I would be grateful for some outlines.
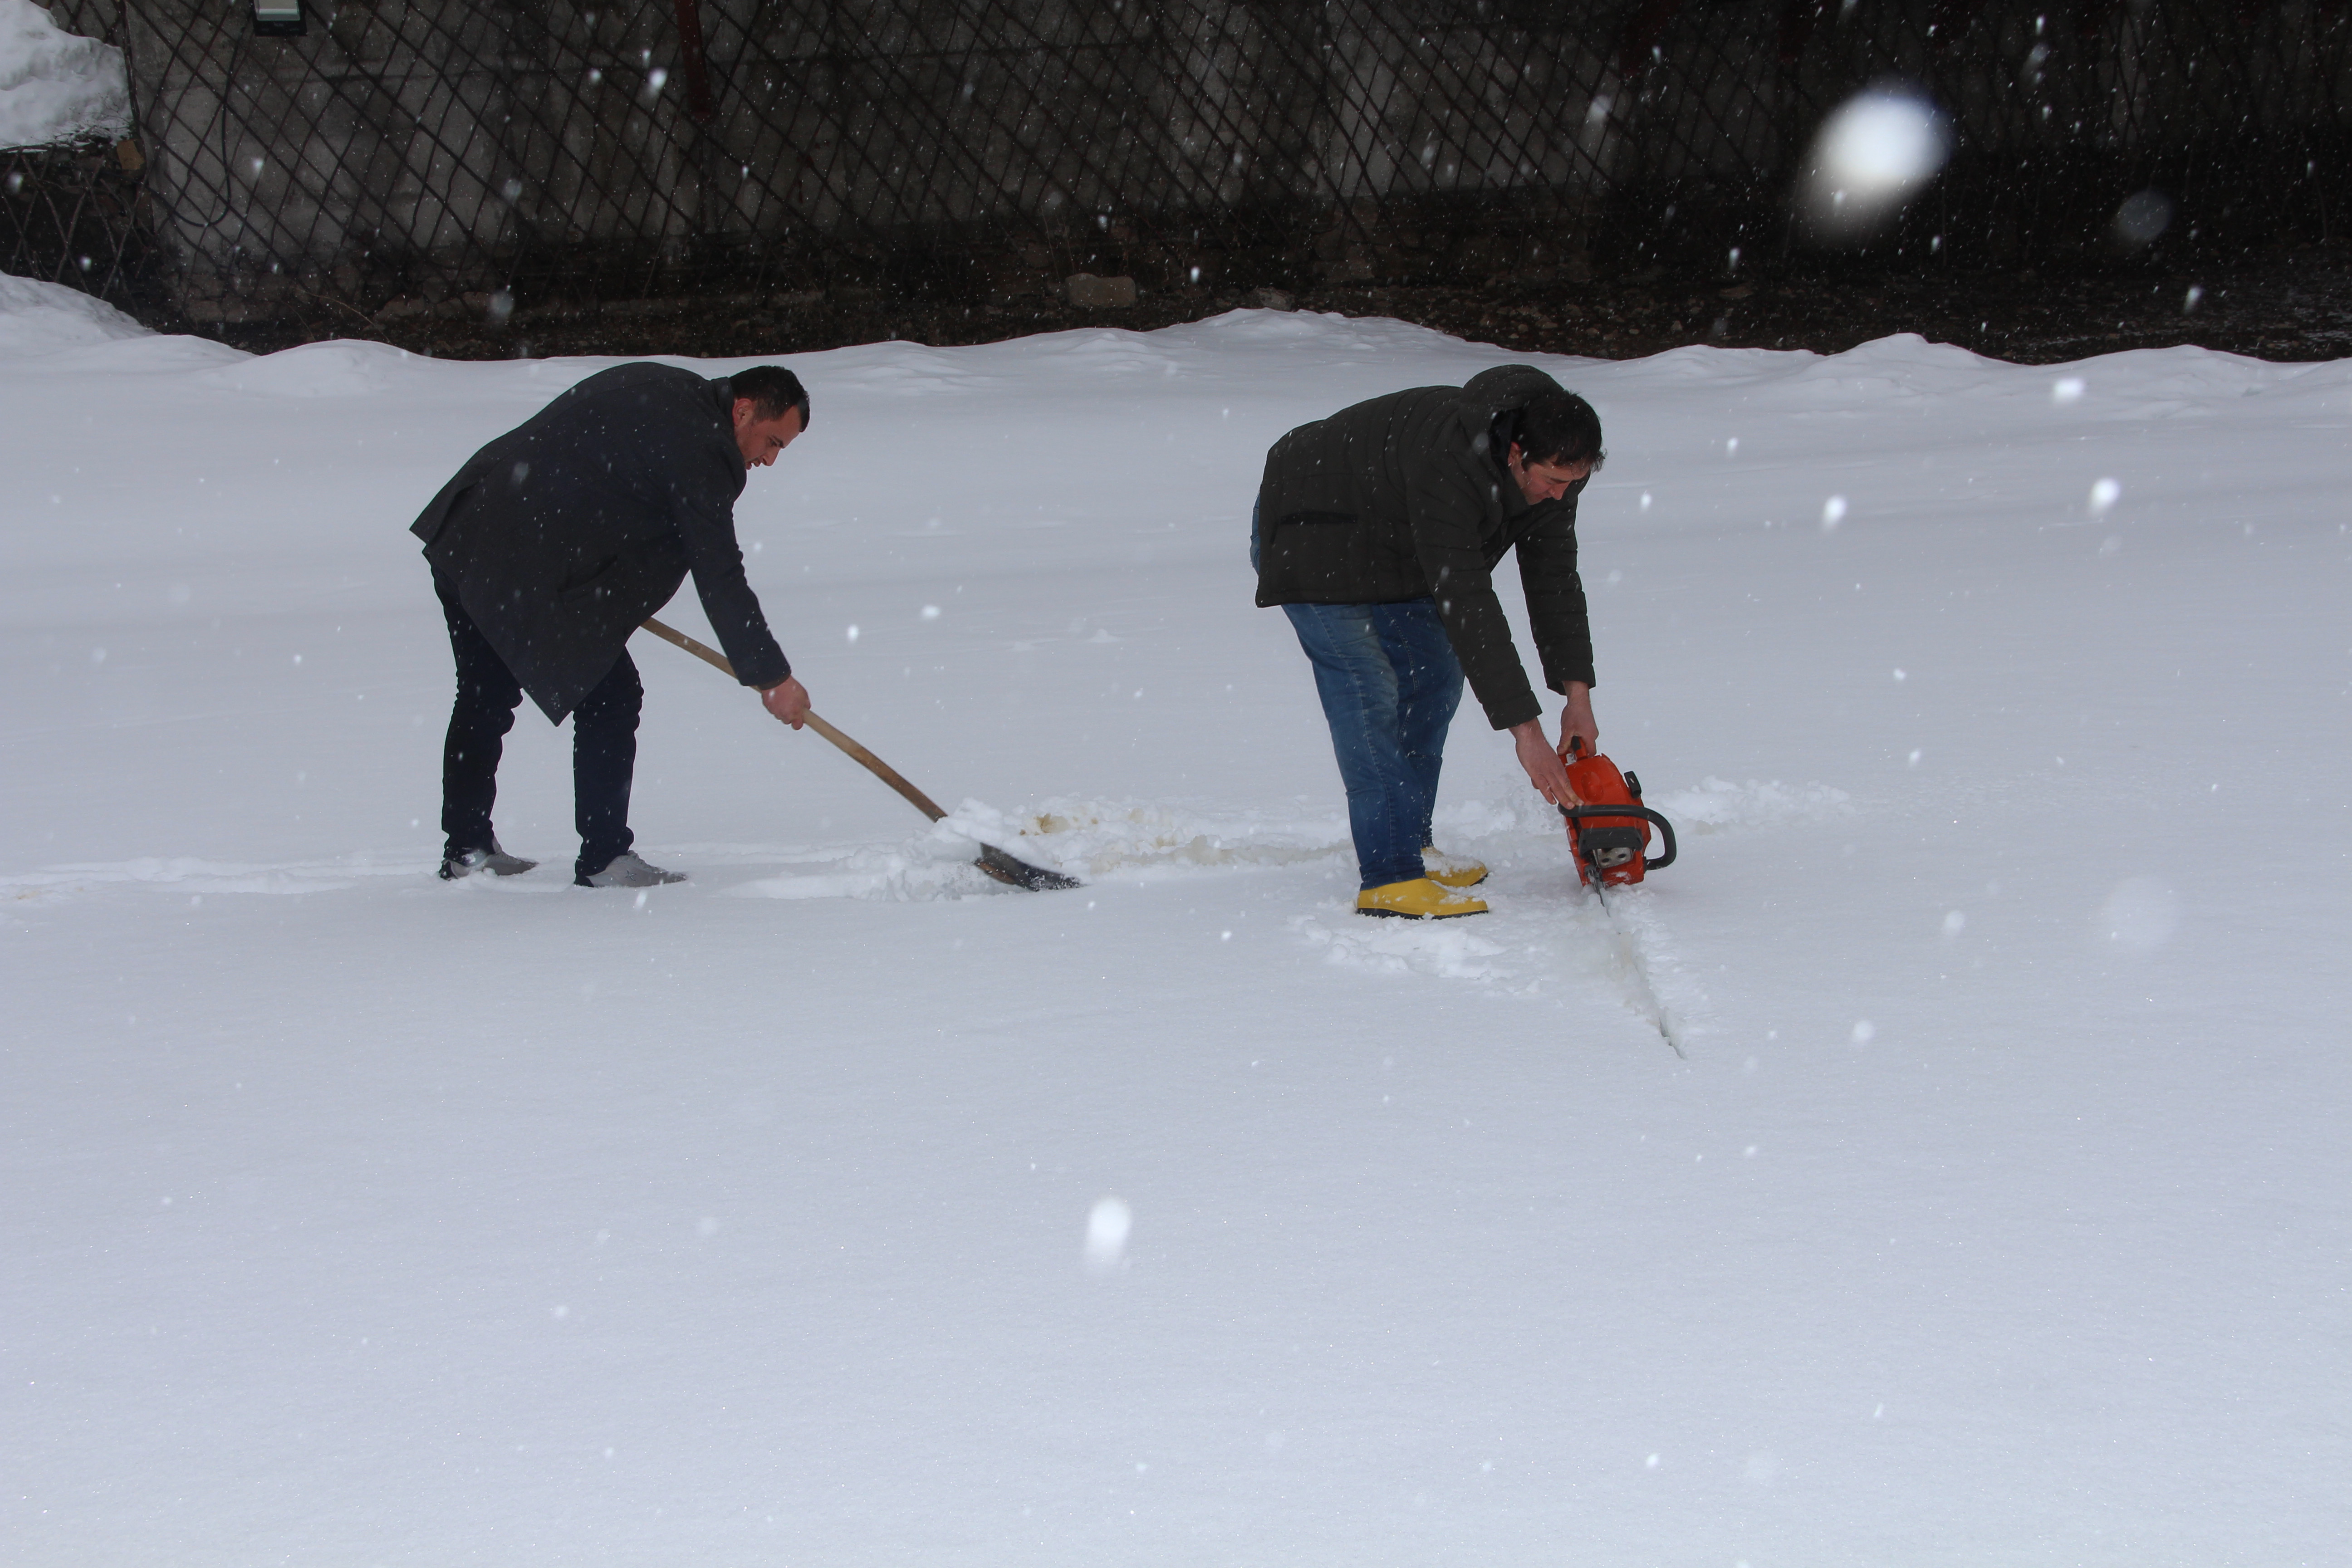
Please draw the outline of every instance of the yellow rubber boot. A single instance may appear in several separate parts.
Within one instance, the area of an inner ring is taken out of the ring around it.
[[[1421,853],[1425,873],[1428,879],[1449,888],[1465,889],[1477,885],[1488,876],[1488,868],[1482,862],[1467,858],[1452,856],[1431,847],[1424,847]]]
[[[1457,893],[1425,877],[1391,883],[1360,891],[1356,908],[1359,914],[1418,919],[1443,919],[1488,912],[1486,902]]]

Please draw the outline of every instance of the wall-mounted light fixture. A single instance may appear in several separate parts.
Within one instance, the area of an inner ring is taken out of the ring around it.
[[[307,26],[302,0],[252,0],[255,33],[259,36],[275,37],[299,36],[306,32]]]

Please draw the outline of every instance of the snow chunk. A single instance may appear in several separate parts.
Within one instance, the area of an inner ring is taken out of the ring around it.
[[[95,297],[64,286],[0,273],[0,361],[152,335],[134,320]]]
[[[122,52],[98,40],[61,31],[49,11],[26,0],[0,0],[0,149],[44,147],[93,137],[118,138],[128,134],[132,120]]]
[[[1027,859],[1047,859],[1057,868],[1082,876],[1099,876],[1117,868],[1164,868],[1288,865],[1351,853],[1346,821],[1335,813],[1307,813],[1292,818],[1251,812],[1218,814],[1166,804],[1055,798],[1016,820],[988,813],[975,802],[967,802],[940,825],[941,830],[954,826]]]
[[[785,857],[785,874],[761,879],[729,889],[731,895],[784,900],[845,899],[884,902],[916,902],[963,898],[1003,889],[971,864],[977,848],[968,840],[936,833],[898,849],[865,847],[807,852]]]

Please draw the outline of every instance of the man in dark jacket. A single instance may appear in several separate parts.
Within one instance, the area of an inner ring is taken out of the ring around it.
[[[1486,902],[1456,892],[1485,879],[1485,866],[1436,853],[1430,828],[1445,736],[1466,676],[1495,729],[1509,731],[1532,785],[1550,803],[1574,805],[1563,761],[1571,736],[1594,745],[1592,646],[1576,556],[1576,498],[1604,458],[1599,419],[1589,405],[1530,366],[1504,366],[1483,373],[1463,386],[1418,388],[1373,399],[1289,432],[1269,451],[1254,524],[1253,562],[1259,573],[1257,605],[1284,607],[1312,662],[1346,790],[1360,874],[1360,913],[1434,918],[1485,912]],[[1515,549],[1547,687],[1566,698],[1559,747],[1552,746],[1492,583],[1492,569]]]
[[[642,686],[625,644],[632,630],[670,599],[690,572],[711,626],[743,684],[757,689],[771,714],[799,729],[810,706],[747,583],[731,511],[751,468],[766,466],[808,426],[810,398],[792,372],[763,365],[719,381],[649,362],[614,367],[579,383],[523,425],[480,449],[434,499],[412,527],[424,542],[456,654],[457,686],[444,755],[445,879],[485,870],[509,876],[535,865],[501,850],[490,823],[502,740],[526,691],[553,723],[572,717],[579,885],[635,887],[684,880],[636,857],[627,819]]]

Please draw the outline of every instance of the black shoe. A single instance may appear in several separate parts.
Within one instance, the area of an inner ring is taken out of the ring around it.
[[[455,880],[485,870],[500,877],[516,875],[532,869],[539,862],[512,856],[503,851],[493,838],[488,848],[474,848],[458,851],[446,851],[438,874],[443,880]]]

